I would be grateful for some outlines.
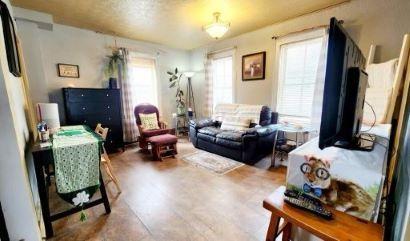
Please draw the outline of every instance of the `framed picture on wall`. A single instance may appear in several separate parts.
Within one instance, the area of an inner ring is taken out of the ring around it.
[[[245,81],[260,80],[265,79],[265,72],[266,56],[266,52],[258,52],[260,53],[255,53],[247,55],[242,56],[242,80]]]
[[[61,77],[78,78],[79,78],[79,67],[78,65],[66,64],[58,63],[57,66],[58,72],[58,76]]]
[[[17,42],[17,38],[15,33],[14,24],[6,4],[0,1],[0,13],[2,22],[3,32],[5,42],[6,52],[9,70],[14,76],[19,77],[21,76],[21,71],[18,52]]]

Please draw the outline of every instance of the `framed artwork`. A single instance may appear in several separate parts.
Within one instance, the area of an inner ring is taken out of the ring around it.
[[[21,71],[18,52],[17,42],[17,38],[15,33],[14,24],[6,4],[0,1],[0,13],[2,22],[3,32],[5,42],[6,52],[9,70],[14,76],[19,77],[21,76]]]
[[[61,77],[78,78],[79,78],[79,67],[78,65],[66,64],[58,63],[57,66],[58,72],[58,76]]]
[[[242,80],[245,81],[260,80],[265,79],[265,72],[266,56],[266,52],[264,51],[265,52],[261,52],[242,56]]]

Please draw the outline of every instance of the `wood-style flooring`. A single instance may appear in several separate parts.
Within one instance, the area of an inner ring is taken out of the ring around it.
[[[262,208],[262,201],[279,186],[284,184],[286,171],[284,167],[266,170],[246,165],[236,169],[224,175],[218,175],[208,170],[193,166],[177,158],[183,155],[195,151],[192,144],[183,139],[178,142],[179,154],[176,159],[169,158],[161,162],[153,162],[149,154],[140,153],[136,147],[130,147],[124,152],[111,155],[112,164],[121,184],[123,192],[118,196],[115,187],[112,182],[106,185],[112,209],[112,213],[106,216],[102,205],[86,210],[88,220],[83,223],[79,221],[79,214],[75,214],[53,223],[55,236],[50,240],[96,240],[129,241],[174,240],[178,241],[193,240],[236,240],[264,240],[270,216],[268,211]],[[50,201],[53,211],[63,210],[67,205],[53,194]]]

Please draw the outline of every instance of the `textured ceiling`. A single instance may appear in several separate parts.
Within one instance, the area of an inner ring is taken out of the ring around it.
[[[62,0],[11,0],[12,5],[51,14],[55,23],[63,24],[133,39],[153,42],[184,49],[190,49],[204,45],[214,41],[202,30],[202,26],[212,22],[213,12],[220,11],[222,20],[231,22],[231,28],[223,38],[231,37],[295,17],[331,6],[347,0]]]

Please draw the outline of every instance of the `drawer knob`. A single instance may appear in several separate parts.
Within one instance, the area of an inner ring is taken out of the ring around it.
[[[110,106],[107,106],[108,109],[110,109]]]
[[[83,123],[87,123],[86,119],[85,121],[84,119]]]
[[[110,94],[106,94],[107,98],[109,95]]]
[[[81,94],[82,97],[84,97],[84,94]]]
[[[84,110],[87,108],[83,107],[81,108]]]
[[[109,117],[108,120],[111,120],[111,117]]]

